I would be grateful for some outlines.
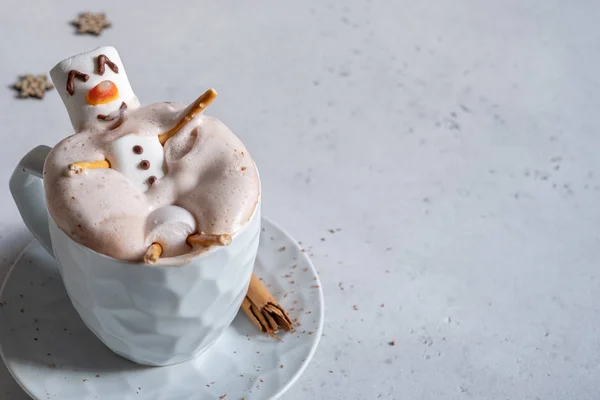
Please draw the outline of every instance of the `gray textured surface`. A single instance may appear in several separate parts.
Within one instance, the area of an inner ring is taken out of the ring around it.
[[[172,10],[153,0],[136,7],[117,0],[87,3],[71,0],[44,2],[4,0],[0,20],[1,79],[8,86],[19,73],[47,71],[57,60],[102,44],[113,44],[119,49],[136,92],[143,103],[164,100],[190,101],[210,85],[222,94],[210,109],[239,135],[257,160],[263,181],[264,212],[309,246],[323,282],[327,306],[325,335],[313,363],[285,399],[587,399],[600,397],[600,285],[598,281],[600,172],[597,151],[600,141],[597,111],[600,104],[598,2],[550,0],[457,1],[356,0],[341,2],[321,0],[232,2],[172,1]],[[54,144],[70,131],[67,115],[55,91],[43,101],[17,101],[7,88],[0,95],[2,138],[0,185],[6,186],[12,165],[36,143]],[[9,264],[29,238],[6,191],[0,209],[0,259]],[[75,36],[67,21],[87,8],[106,11],[114,25],[99,38]],[[0,387],[6,398],[20,400],[17,386],[0,370]],[[329,228],[343,229],[330,235]]]

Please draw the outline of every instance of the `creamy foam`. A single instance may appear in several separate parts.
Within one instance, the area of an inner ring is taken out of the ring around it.
[[[188,253],[193,256],[204,251],[201,247],[194,250],[185,244],[185,237],[192,231],[219,234],[227,233],[233,235],[245,225],[253,213],[259,199],[260,181],[254,161],[241,141],[218,119],[202,115],[197,116],[166,142],[164,148],[164,176],[148,186],[133,182],[115,169],[93,169],[72,177],[66,173],[68,165],[77,162],[110,159],[117,139],[133,145],[131,134],[140,136],[141,144],[172,128],[187,110],[180,103],[158,103],[130,111],[121,119],[105,122],[106,129],[84,130],[60,141],[49,154],[44,167],[44,182],[49,210],[57,225],[76,241],[98,252],[123,260],[140,261],[149,245],[158,238],[164,242],[165,252],[163,256],[168,257]],[[132,150],[132,160],[139,155]],[[168,258],[163,258],[161,262],[168,263]]]

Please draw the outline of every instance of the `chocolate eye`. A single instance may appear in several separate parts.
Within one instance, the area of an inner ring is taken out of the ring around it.
[[[115,73],[118,74],[119,70],[117,65],[112,62],[106,55],[102,54],[100,54],[97,58],[97,72],[99,75],[103,75],[105,71],[105,66],[108,65],[111,70]]]
[[[75,92],[75,87],[74,80],[77,79],[84,82],[87,82],[89,78],[89,75],[83,73],[76,70],[70,70],[68,74],[66,89],[69,95],[73,96]]]

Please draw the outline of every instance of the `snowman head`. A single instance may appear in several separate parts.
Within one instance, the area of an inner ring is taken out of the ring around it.
[[[138,108],[140,104],[131,87],[121,60],[115,48],[106,46],[85,53],[79,54],[59,62],[50,72],[52,80],[66,107],[73,126],[76,132],[88,129],[100,129],[108,127],[109,116],[114,115],[125,108],[129,110]]]

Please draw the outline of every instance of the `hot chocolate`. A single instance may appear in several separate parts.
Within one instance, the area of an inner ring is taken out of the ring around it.
[[[100,253],[122,260],[170,263],[169,257],[185,255],[194,256],[207,250],[212,245],[228,245],[254,213],[260,194],[260,181],[254,161],[240,140],[218,119],[201,114],[217,95],[212,88],[190,105],[164,102],[141,107],[129,84],[123,65],[115,49],[111,47],[104,47],[60,62],[51,72],[51,76],[66,106],[76,133],[59,142],[49,154],[44,167],[44,183],[49,211],[57,225],[74,240]]]

